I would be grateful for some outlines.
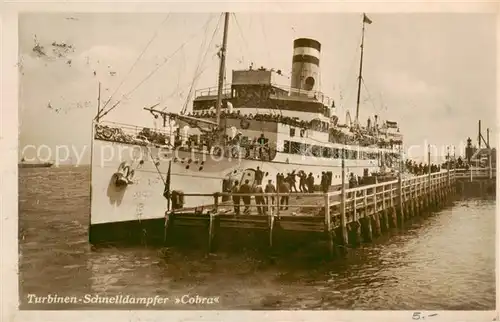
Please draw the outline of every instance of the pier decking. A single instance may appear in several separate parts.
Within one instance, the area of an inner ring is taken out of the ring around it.
[[[325,193],[253,194],[251,196],[264,196],[268,199],[274,197],[274,204],[265,205],[266,214],[258,214],[256,203],[252,200],[250,212],[243,214],[244,205],[240,205],[242,214],[235,215],[231,201],[220,202],[222,196],[232,200],[232,196],[244,194],[218,193],[214,195],[214,204],[194,209],[183,209],[166,214],[165,231],[165,239],[169,245],[186,245],[187,230],[195,231],[193,238],[206,240],[198,246],[205,247],[211,253],[221,245],[235,244],[245,238],[249,233],[258,235],[256,244],[272,249],[278,246],[285,246],[291,241],[298,241],[299,236],[308,235],[308,241],[318,241],[326,245],[329,255],[333,256],[343,249],[371,241],[392,228],[403,227],[406,221],[423,213],[445,207],[454,197],[461,187],[478,182],[488,182],[494,186],[496,177],[495,170],[465,170],[459,169],[428,174],[404,179],[400,177],[396,180]],[[281,209],[275,202],[284,196],[290,197],[289,209]],[[197,197],[201,195],[186,193],[185,198]]]

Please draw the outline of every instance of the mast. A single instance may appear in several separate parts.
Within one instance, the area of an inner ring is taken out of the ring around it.
[[[481,149],[481,135],[482,137],[481,132],[481,120],[479,120],[478,138],[478,148]]]
[[[218,79],[218,89],[216,105],[216,121],[219,133],[221,129],[220,119],[222,100],[222,94],[224,82],[225,69],[225,65],[227,45],[228,28],[229,20],[229,12],[225,12],[224,30],[223,35],[223,41],[221,50],[220,55],[219,78]]]
[[[360,49],[361,47],[360,63],[359,67],[358,84],[357,96],[356,115],[355,120],[358,125],[359,123],[359,111],[360,99],[361,87],[362,75],[363,61],[364,43],[365,23],[371,24],[372,22],[363,12],[362,33],[362,39]]]
[[[97,107],[97,115],[95,117],[96,122],[99,123],[101,110],[100,104],[101,98],[101,82],[99,82],[98,90]]]

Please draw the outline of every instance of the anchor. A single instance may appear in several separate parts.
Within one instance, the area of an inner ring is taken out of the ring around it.
[[[126,162],[122,162],[118,168],[117,172],[112,175],[115,177],[115,185],[120,187],[127,186],[130,184],[133,184],[133,178],[135,174],[135,170],[131,169],[130,165]]]

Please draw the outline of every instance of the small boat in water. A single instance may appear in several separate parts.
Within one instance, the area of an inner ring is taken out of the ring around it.
[[[55,164],[52,162],[45,162],[41,163],[33,162],[26,162],[24,157],[18,165],[19,168],[46,168],[51,167]]]

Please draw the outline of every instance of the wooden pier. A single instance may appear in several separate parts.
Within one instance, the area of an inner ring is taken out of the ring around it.
[[[404,179],[400,175],[397,180],[347,189],[345,183],[339,191],[324,193],[252,194],[252,196],[263,196],[267,199],[274,197],[274,204],[265,205],[266,214],[259,214],[254,200],[252,200],[250,212],[243,213],[244,204],[240,204],[241,214],[235,216],[232,201],[221,202],[222,197],[243,196],[245,194],[215,193],[213,204],[193,209],[184,209],[166,214],[165,226],[165,240],[168,245],[185,246],[196,244],[210,252],[214,252],[221,246],[237,249],[263,247],[271,251],[312,244],[322,243],[329,256],[335,256],[342,253],[345,249],[369,242],[391,229],[404,227],[404,223],[410,219],[443,208],[452,201],[459,187],[480,181],[495,182],[495,171],[477,171],[472,174],[466,170],[447,170]],[[291,201],[287,208],[280,209],[276,201],[287,195]],[[185,194],[185,199],[200,196],[202,194]]]
[[[456,187],[457,196],[465,198],[470,197],[479,197],[495,195],[496,191],[496,169],[490,168],[486,168],[476,169],[473,168],[469,169],[460,169],[455,171]]]

